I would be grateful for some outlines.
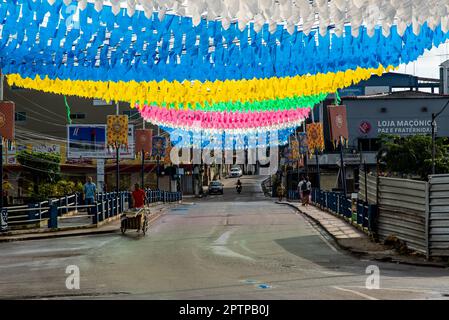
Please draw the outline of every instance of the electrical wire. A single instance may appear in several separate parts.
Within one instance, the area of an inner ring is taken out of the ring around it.
[[[10,90],[11,93],[22,98],[28,102],[32,104],[38,108],[40,109],[56,116],[63,119],[65,122],[66,118],[65,117],[46,108],[31,100],[27,98],[23,95],[17,92],[14,92],[14,90]]]

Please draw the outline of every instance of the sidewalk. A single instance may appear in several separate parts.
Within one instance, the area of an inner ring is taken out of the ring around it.
[[[371,240],[369,236],[339,217],[324,211],[312,205],[306,207],[297,202],[280,202],[276,201],[276,203],[292,207],[309,218],[328,233],[335,241],[339,247],[359,257],[378,261],[399,263],[423,266],[442,267],[448,267],[447,263],[443,263],[428,261],[423,256],[415,255],[405,256],[398,253],[393,249],[389,247]]]
[[[54,238],[64,237],[81,236],[101,234],[116,233],[120,232],[120,215],[115,216],[95,225],[89,225],[77,227],[61,228],[54,230],[42,229],[16,230],[3,233],[0,236],[0,242],[22,241],[27,240],[34,240]],[[179,203],[170,203],[166,204],[157,204],[150,207],[151,212],[150,221],[150,225],[154,222],[167,211],[177,205]]]

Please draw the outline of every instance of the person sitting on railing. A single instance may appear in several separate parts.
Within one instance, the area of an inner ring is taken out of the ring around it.
[[[141,189],[139,184],[137,182],[134,187],[134,191],[132,192],[133,206],[136,209],[140,209],[144,207],[145,203],[145,191],[142,189]]]

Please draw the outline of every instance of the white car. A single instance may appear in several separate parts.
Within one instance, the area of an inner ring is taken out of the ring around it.
[[[237,177],[241,177],[242,175],[242,169],[239,167],[234,167],[232,168],[231,168],[229,176],[232,178]]]

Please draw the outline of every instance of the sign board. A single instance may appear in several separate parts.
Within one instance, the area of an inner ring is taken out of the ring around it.
[[[104,158],[106,151],[106,125],[67,125],[67,132],[68,143],[67,152],[67,158]]]
[[[112,104],[113,103],[108,103],[107,101],[99,99],[93,99],[93,106],[111,106]]]
[[[106,124],[88,124],[82,125],[76,124],[78,125],[67,125],[67,132],[68,141],[67,150],[67,158],[70,159],[91,158],[96,159],[115,158],[115,152],[108,149],[106,144],[107,128]],[[134,132],[133,125],[128,125],[128,141],[130,141],[128,148],[124,147],[120,148],[120,158],[125,159],[134,159]]]
[[[33,152],[48,153],[53,153],[60,154],[61,152],[61,146],[57,144],[55,144],[39,142],[40,143],[33,144],[32,146],[32,150]]]
[[[97,182],[98,192],[104,192],[104,187],[105,179],[104,175],[105,173],[104,166],[105,162],[104,159],[98,159],[97,162]]]

